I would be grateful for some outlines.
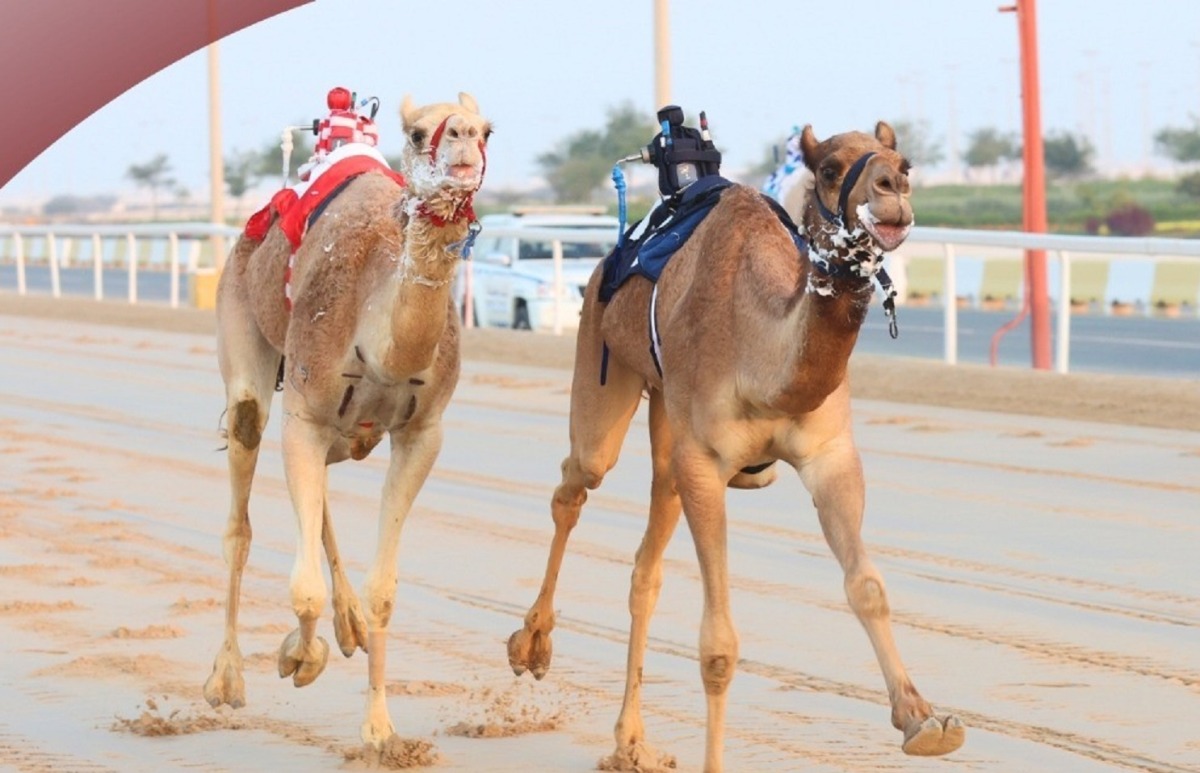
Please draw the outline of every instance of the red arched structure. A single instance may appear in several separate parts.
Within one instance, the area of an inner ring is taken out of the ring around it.
[[[0,138],[0,188],[69,130],[122,93],[159,70],[225,36],[312,0],[22,0],[0,3]]]

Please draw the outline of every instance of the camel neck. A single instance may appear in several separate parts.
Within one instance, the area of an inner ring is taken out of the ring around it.
[[[770,402],[778,409],[792,415],[809,412],[819,406],[844,380],[848,361],[868,309],[871,296],[871,280],[843,271],[831,274],[818,268],[815,260],[807,257],[801,260],[797,284],[784,309],[777,311],[783,316],[782,324],[763,325],[762,329],[778,329],[781,335],[776,341],[777,355],[763,359],[775,365],[769,369],[776,374],[776,397]],[[765,304],[761,307],[766,311],[773,304]]]
[[[390,332],[380,342],[379,357],[384,377],[397,382],[432,365],[437,356],[438,346],[450,318],[451,293],[459,261],[461,245],[468,232],[468,223],[451,223],[439,226],[416,213],[417,199],[401,200],[399,216],[403,231],[403,241],[392,280],[379,288],[378,302],[372,305],[387,317],[367,326]],[[404,347],[394,346],[395,341],[404,341]]]
[[[849,358],[855,345],[870,300],[870,289],[868,285],[865,293],[847,287],[842,291],[826,294],[807,292],[791,313],[790,338],[787,354],[783,361],[789,363],[781,372],[786,374],[783,388],[779,391],[776,407],[792,415],[809,412],[819,406],[844,380]]]
[[[470,220],[448,221],[426,217],[423,211],[424,200],[413,198],[401,203],[405,213],[404,236],[404,251],[402,257],[402,279],[425,287],[441,287],[453,281],[464,244],[468,234]]]

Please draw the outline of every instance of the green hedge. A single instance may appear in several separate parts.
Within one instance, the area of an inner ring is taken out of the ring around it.
[[[1051,231],[1082,233],[1089,218],[1104,220],[1113,209],[1123,204],[1134,203],[1147,209],[1157,223],[1180,223],[1180,228],[1162,229],[1179,236],[1200,236],[1196,223],[1200,218],[1200,200],[1186,196],[1173,181],[1147,180],[1106,180],[1065,183],[1051,183],[1047,189],[1047,212]],[[941,185],[917,187],[913,190],[912,201],[919,225],[963,228],[1020,228],[1022,221],[1022,193],[1019,185]]]

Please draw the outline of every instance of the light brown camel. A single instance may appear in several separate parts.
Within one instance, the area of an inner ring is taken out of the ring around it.
[[[401,169],[409,184],[402,188],[385,175],[371,171],[354,178],[311,225],[295,255],[291,284],[294,304],[289,314],[282,289],[291,246],[276,222],[260,243],[243,236],[234,248],[217,289],[218,355],[226,390],[231,505],[223,549],[230,570],[224,641],[203,691],[211,705],[244,706],[243,664],[236,633],[240,583],[251,540],[247,500],[278,373],[283,379],[283,466],[300,533],[289,591],[299,627],[285,638],[278,655],[279,673],[299,687],[311,683],[324,669],[329,647],[314,631],[328,595],[319,559],[324,545],[333,579],[333,620],[337,642],[347,658],[360,646],[368,655],[369,686],[362,739],[379,748],[393,732],[385,697],[386,634],[397,584],[397,549],[402,525],[441,448],[441,418],[459,374],[459,325],[450,291],[471,218],[471,199],[482,182],[490,125],[469,95],[459,93],[459,104],[437,104],[416,108],[406,96],[400,112],[406,137]],[[328,507],[326,465],[367,456],[385,434],[391,439],[391,457],[382,494],[378,541],[360,603],[349,584],[337,550]]]
[[[629,599],[631,624],[624,703],[615,727],[617,750],[603,765],[608,769],[653,770],[666,762],[646,744],[640,706],[643,662],[649,622],[662,582],[662,555],[683,510],[696,546],[705,594],[699,646],[700,671],[707,698],[706,771],[721,771],[726,693],[738,660],[738,641],[730,615],[726,547],[726,486],[757,488],[774,480],[774,468],[752,469],[780,459],[797,469],[811,496],[829,546],[844,570],[846,597],[874,646],[891,701],[893,725],[902,731],[904,752],[923,755],[943,754],[961,746],[965,731],[957,717],[937,717],[908,677],[893,640],[883,579],[868,557],[860,535],[864,508],[864,478],[851,430],[847,363],[872,297],[872,281],[885,253],[904,241],[912,221],[906,160],[896,151],[894,130],[880,121],[874,136],[853,131],[819,142],[807,126],[802,137],[804,160],[816,180],[799,227],[810,248],[802,254],[763,196],[744,185],[726,189],[712,212],[663,270],[652,306],[653,285],[640,275],[629,279],[605,306],[597,300],[602,268],[588,285],[577,343],[570,412],[570,449],[551,503],[555,530],[541,593],[508,643],[509,662],[518,675],[529,669],[539,680],[549,668],[554,615],[553,596],[566,545],[590,489],[596,489],[613,465],[644,390],[648,392],[653,473],[648,526],[635,560]],[[661,377],[654,366],[649,345],[651,312],[661,339]],[[609,347],[606,383],[601,385],[602,347]]]

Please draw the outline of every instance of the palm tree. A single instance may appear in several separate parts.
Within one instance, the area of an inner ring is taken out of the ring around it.
[[[160,153],[147,163],[131,165],[125,175],[133,180],[138,187],[149,188],[151,197],[152,220],[157,220],[157,208],[158,190],[165,188],[172,188],[176,183],[175,179],[170,176],[171,168],[167,155]]]

